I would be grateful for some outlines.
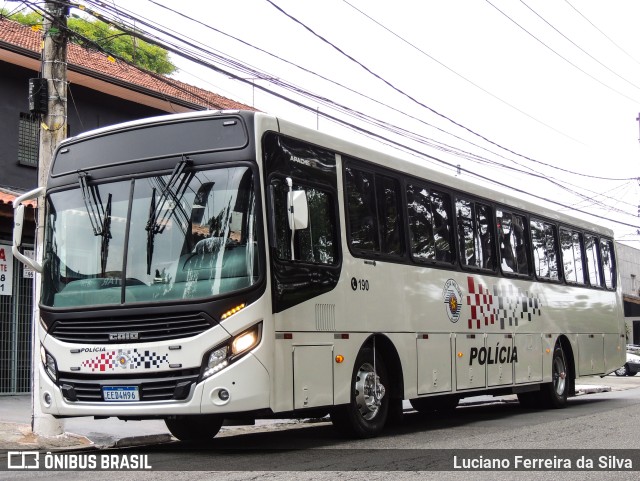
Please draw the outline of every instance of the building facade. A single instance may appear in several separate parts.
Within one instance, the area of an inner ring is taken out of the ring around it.
[[[621,278],[627,334],[627,343],[640,345],[640,250],[623,244],[617,243],[616,248],[618,259],[618,264]]]

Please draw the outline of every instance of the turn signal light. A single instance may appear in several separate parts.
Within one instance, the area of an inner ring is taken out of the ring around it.
[[[246,305],[247,304],[243,303],[229,310],[222,314],[221,319],[222,320],[224,320],[234,314],[245,308]]]

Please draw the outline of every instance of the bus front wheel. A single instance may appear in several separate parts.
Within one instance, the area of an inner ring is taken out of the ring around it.
[[[224,419],[218,416],[204,415],[193,415],[191,416],[179,416],[165,419],[165,424],[172,435],[180,441],[191,442],[203,442],[212,440],[219,431]]]
[[[344,434],[360,438],[366,438],[375,436],[381,432],[385,424],[389,409],[390,396],[388,390],[389,384],[387,371],[381,357],[374,353],[373,349],[366,347],[361,350],[356,359],[351,384],[351,399],[348,404],[335,407],[331,414],[331,419],[335,427]]]

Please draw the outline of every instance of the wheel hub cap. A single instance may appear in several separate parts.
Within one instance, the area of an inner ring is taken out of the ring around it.
[[[374,372],[373,367],[368,363],[362,365],[357,375],[355,384],[356,398],[356,403],[361,415],[367,420],[374,418],[377,414],[387,390],[380,381],[380,377]]]

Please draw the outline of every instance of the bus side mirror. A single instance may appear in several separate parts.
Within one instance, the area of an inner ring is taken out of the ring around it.
[[[22,236],[24,220],[24,211],[25,207],[22,202],[40,197],[44,193],[45,189],[41,187],[24,194],[13,200],[14,216],[14,220],[13,241],[12,252],[15,258],[35,271],[41,274],[42,270],[42,265],[22,254],[19,249],[22,243]]]
[[[294,231],[297,230],[306,229],[308,225],[308,219],[309,215],[306,191],[300,190],[298,191],[290,191],[288,198],[287,207],[289,215],[289,228]]]
[[[13,245],[20,248],[22,239],[22,230],[24,219],[24,205],[20,204],[14,210],[14,218],[13,241]]]

